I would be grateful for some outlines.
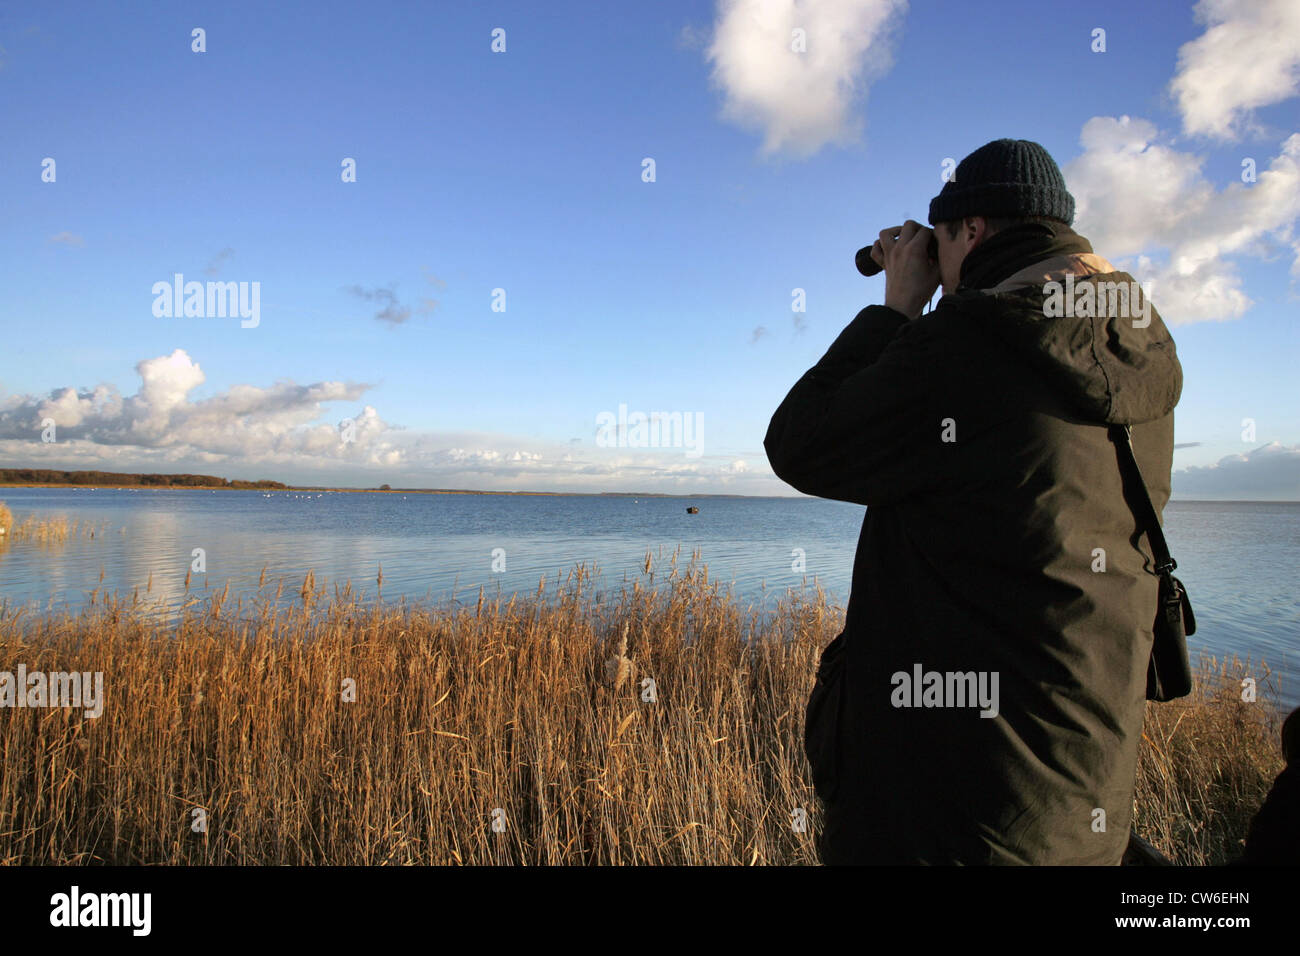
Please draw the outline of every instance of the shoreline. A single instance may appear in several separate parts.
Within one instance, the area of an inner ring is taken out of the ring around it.
[[[9,482],[0,484],[0,497],[7,488],[48,488],[53,489],[158,491],[171,490],[198,491],[252,491],[267,494],[303,492],[374,494],[474,495],[577,497],[604,497],[686,499],[707,498],[795,501],[828,500],[805,495],[751,495],[713,492],[686,494],[651,492],[591,492],[449,489],[392,488],[388,489],[317,486],[292,486],[270,489],[183,485],[131,485]],[[1172,497],[1169,504],[1300,504],[1300,499],[1205,499]]]
[[[49,488],[53,489],[158,491],[167,490],[206,491],[249,491],[267,494],[303,492],[386,494],[479,495],[582,497],[677,498],[687,499],[702,498],[730,498],[794,500],[818,500],[803,496],[749,495],[722,493],[702,493],[688,494],[641,492],[595,492],[474,490],[470,489],[361,488],[318,486],[289,486],[282,488],[232,488],[227,486],[78,484],[41,482],[10,482],[0,484],[0,495],[8,488]]]

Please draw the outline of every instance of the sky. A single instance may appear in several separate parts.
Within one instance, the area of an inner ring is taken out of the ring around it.
[[[885,227],[925,216],[951,165],[987,141],[1008,136],[1041,142],[1059,162],[1078,207],[1075,226],[1103,256],[1144,282],[1176,341],[1185,381],[1175,418],[1174,498],[1300,500],[1300,5],[1291,0],[1063,4],[1016,2],[910,4],[893,0],[736,0],[644,3],[265,3],[0,3],[0,261],[0,467],[201,473],[299,484],[600,492],[797,494],[772,474],[761,444],[773,410],[860,309],[883,298],[883,277],[860,277],[852,255]]]

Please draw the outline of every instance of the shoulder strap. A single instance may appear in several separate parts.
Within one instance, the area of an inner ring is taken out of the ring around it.
[[[1127,480],[1140,489],[1141,495],[1134,513],[1148,535],[1156,562],[1156,573],[1162,575],[1176,568],[1176,563],[1170,554],[1156,513],[1140,471],[1132,448],[1130,426],[1114,424],[1109,426],[1110,436],[1118,447],[1121,470]]]

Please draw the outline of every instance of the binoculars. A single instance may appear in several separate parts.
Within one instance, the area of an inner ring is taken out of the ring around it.
[[[855,264],[859,272],[865,276],[872,276],[878,274],[883,268],[870,256],[874,243],[858,250],[855,257]],[[932,260],[937,261],[938,257],[937,239],[932,230],[927,247],[927,253]]]

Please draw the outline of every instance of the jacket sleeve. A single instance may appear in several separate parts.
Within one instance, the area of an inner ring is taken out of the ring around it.
[[[805,494],[869,505],[889,504],[934,485],[941,476],[941,418],[935,413],[934,358],[929,332],[890,307],[872,305],[862,310],[833,343],[821,360],[799,379],[774,414],[763,443],[775,475]]]

